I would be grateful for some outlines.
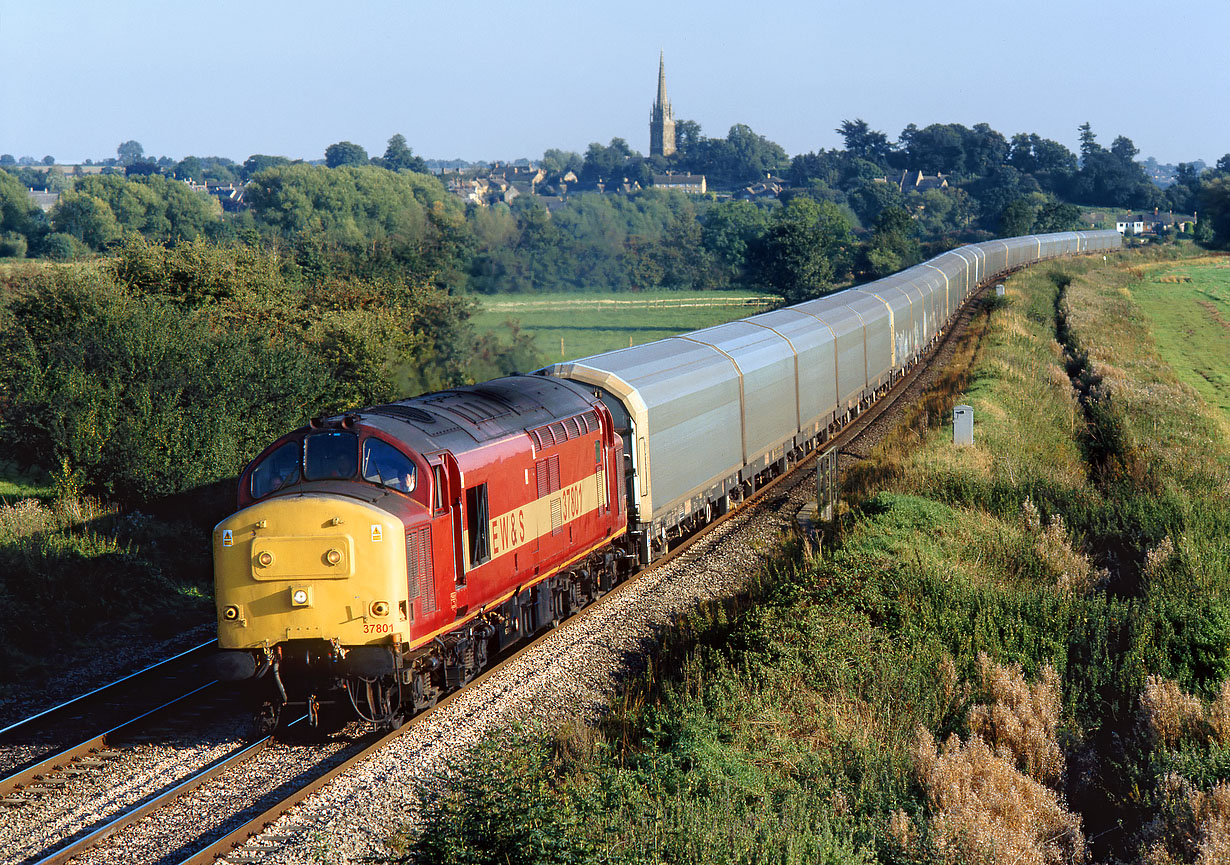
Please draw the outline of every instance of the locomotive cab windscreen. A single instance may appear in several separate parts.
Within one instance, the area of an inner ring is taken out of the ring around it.
[[[253,500],[259,500],[305,482],[358,480],[409,496],[419,491],[419,468],[414,459],[384,440],[370,436],[361,439],[357,433],[340,431],[311,433],[300,440],[285,442],[257,463],[249,472],[248,491]]]

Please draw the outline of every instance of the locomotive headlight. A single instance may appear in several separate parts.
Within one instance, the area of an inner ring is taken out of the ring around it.
[[[310,591],[306,588],[295,588],[291,590],[291,602],[292,606],[302,607],[310,605]]]
[[[265,551],[261,551],[257,556],[257,561],[260,566],[265,568],[269,567],[273,564],[274,558],[273,554],[267,550]]]
[[[335,548],[333,548],[327,551],[325,558],[328,564],[334,566],[339,564],[342,560],[343,556],[341,551]]]
[[[229,605],[223,609],[223,618],[228,621],[234,621],[238,620],[240,613],[239,607],[234,605]]]
[[[373,602],[370,607],[371,614],[376,617],[385,617],[389,615],[390,610],[390,606],[389,602],[381,600]]]

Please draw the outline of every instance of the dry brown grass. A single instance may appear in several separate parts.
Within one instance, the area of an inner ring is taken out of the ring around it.
[[[1055,670],[1046,667],[1037,683],[1028,684],[1019,665],[996,665],[984,654],[979,655],[979,683],[990,702],[973,706],[968,716],[972,735],[966,744],[953,735],[939,751],[929,731],[920,730],[915,752],[917,771],[932,806],[931,830],[944,863],[988,862],[992,865],[1046,865],[1084,862],[1085,845],[1079,816],[1067,810],[1059,794],[1046,784],[1059,784],[1064,774],[1064,760],[1056,739],[1061,712],[1060,683]],[[890,836],[909,839],[908,825],[895,815],[890,821]]]
[[[1222,865],[1230,861],[1230,784],[1222,783],[1214,787],[1211,791],[1192,794],[1191,805],[1195,818],[1195,829],[1199,840],[1198,854],[1194,865]]]
[[[1055,784],[1061,779],[1064,771],[1064,758],[1056,740],[1061,708],[1061,684],[1055,670],[1048,666],[1042,672],[1040,680],[1032,685],[1026,682],[1020,665],[995,665],[984,652],[978,655],[980,685],[992,703],[972,706],[968,715],[971,732],[994,745],[996,753],[1033,778],[1044,783]]]
[[[1143,576],[1150,581],[1160,578],[1164,570],[1175,557],[1176,549],[1173,540],[1168,536],[1155,547],[1147,551],[1145,563],[1143,569]]]
[[[1223,782],[1206,791],[1196,790],[1190,781],[1175,773],[1170,773],[1163,777],[1160,787],[1166,816],[1149,828],[1154,838],[1143,846],[1140,861],[1146,865],[1178,865],[1185,862],[1194,865],[1222,865],[1230,861],[1230,784]]]
[[[994,865],[1061,865],[1085,861],[1085,846],[1079,816],[1067,810],[1056,792],[1023,773],[994,751],[976,734],[964,745],[953,735],[938,753],[930,733],[924,730],[919,735],[915,756],[920,780],[927,790],[933,813],[930,826],[942,860],[950,865],[984,862]]]
[[[14,541],[42,533],[52,532],[67,528],[84,525],[96,519],[117,513],[117,508],[104,505],[94,499],[85,496],[58,500],[50,507],[34,499],[23,499],[13,504],[0,505],[0,541]]]
[[[1108,572],[1094,567],[1088,557],[1074,548],[1062,517],[1058,514],[1053,514],[1045,526],[1034,503],[1028,496],[1022,504],[1021,516],[1023,530],[1036,537],[1036,549],[1045,566],[1056,575],[1057,585],[1061,591],[1080,595],[1091,590],[1102,580],[1108,577]]]
[[[1151,674],[1147,679],[1141,698],[1142,710],[1147,728],[1155,741],[1167,748],[1173,748],[1189,737],[1197,737],[1205,734],[1205,707],[1199,699],[1184,692],[1178,684]]]

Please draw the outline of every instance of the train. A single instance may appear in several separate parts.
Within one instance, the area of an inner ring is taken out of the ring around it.
[[[472,385],[315,419],[275,440],[246,467],[239,478],[237,511],[216,526],[213,537],[219,651],[214,663],[219,677],[252,689],[262,730],[276,728],[286,706],[303,707],[313,728],[354,717],[390,729],[472,680],[496,653],[559,622],[667,552],[671,543],[738,506],[763,484],[806,457],[887,391],[940,339],[960,308],[978,289],[1006,273],[1047,259],[1119,249],[1117,231],[1081,231],[1018,237],[962,246],[886,278],[725,324]]]

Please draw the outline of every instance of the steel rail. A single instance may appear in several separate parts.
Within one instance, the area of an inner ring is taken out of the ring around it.
[[[191,792],[210,780],[250,759],[263,750],[274,737],[269,735],[220,758],[151,798],[124,812],[98,828],[43,857],[34,861],[26,860],[31,865],[59,865],[95,846],[112,835],[183,795]],[[288,728],[308,719],[305,715],[287,725]]]
[[[0,736],[53,713],[60,712],[68,707],[88,698],[97,696],[137,677],[145,676],[158,669],[181,659],[196,652],[215,646],[217,642],[216,638],[186,650],[143,669],[132,673],[112,682],[72,698],[58,705],[49,708],[0,729]]]
[[[6,795],[27,785],[41,776],[96,751],[109,747],[106,739],[154,715],[167,710],[179,703],[219,683],[214,681],[208,683],[147,711],[79,744],[58,751],[34,764],[19,770],[0,780],[0,796]]]

